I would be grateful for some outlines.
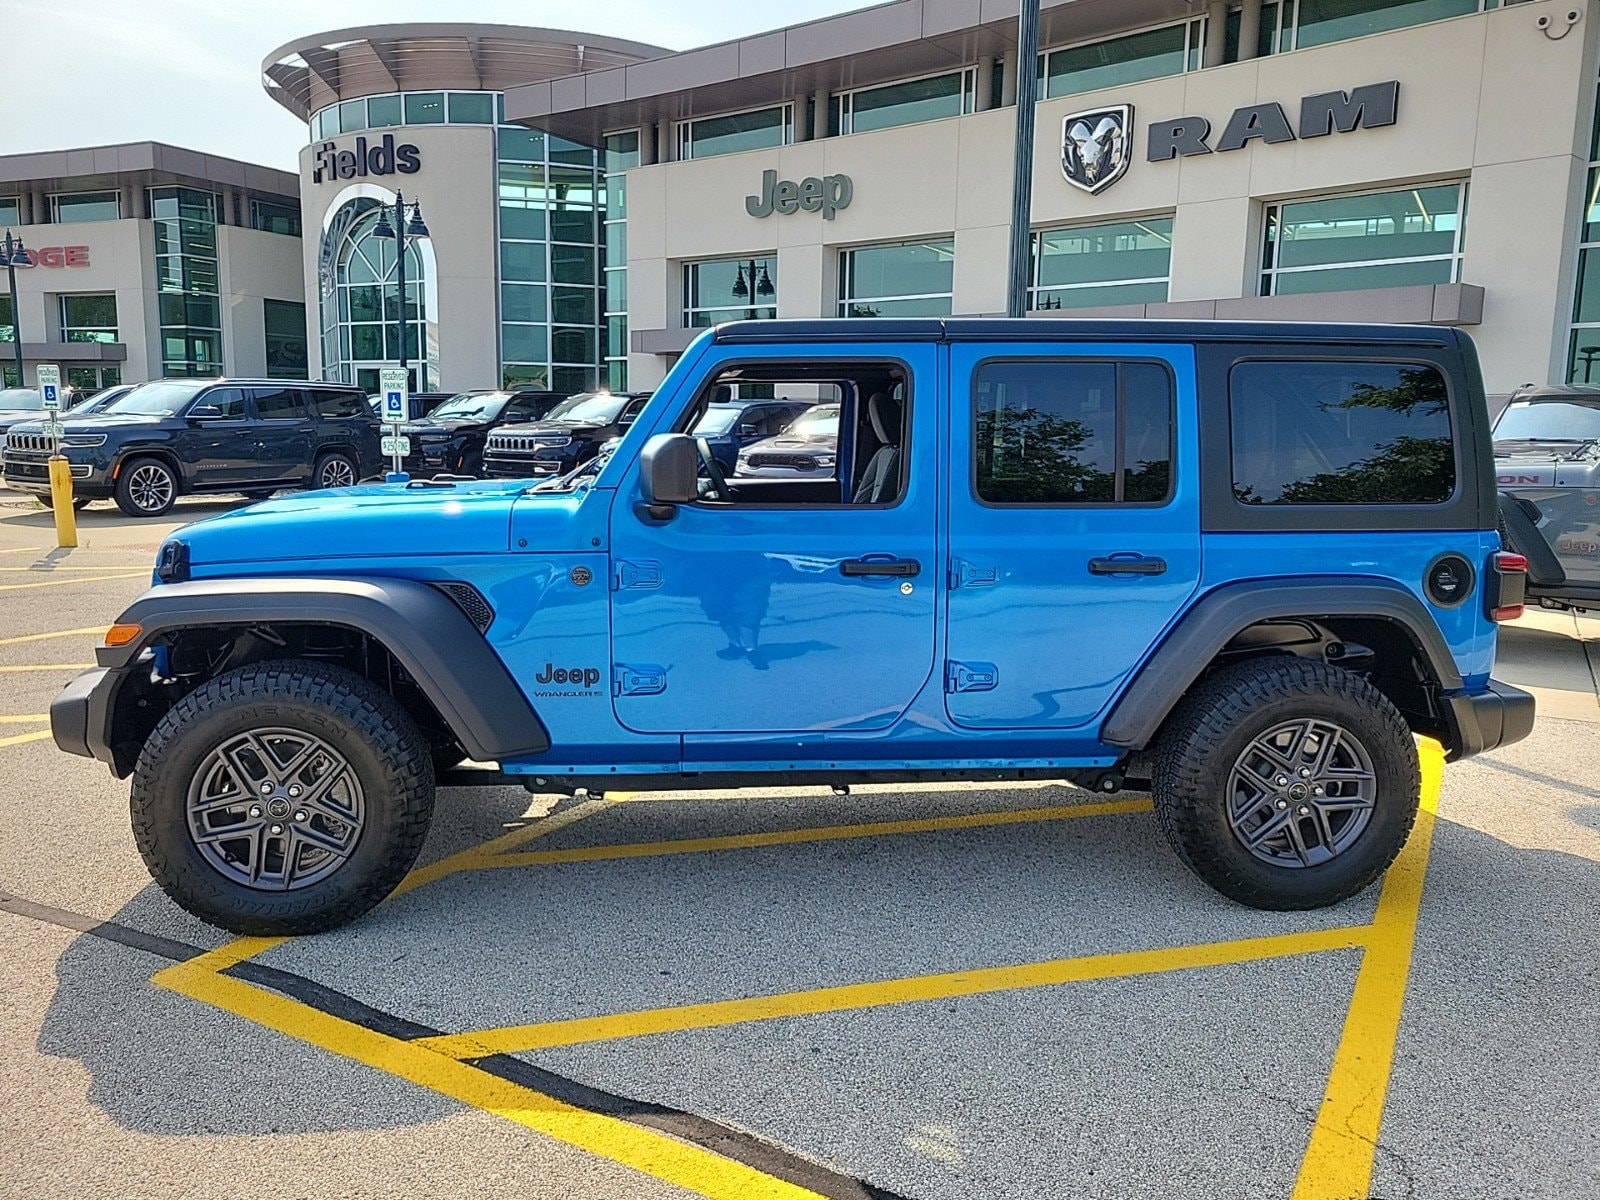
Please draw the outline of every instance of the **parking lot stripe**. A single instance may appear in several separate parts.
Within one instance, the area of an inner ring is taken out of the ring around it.
[[[24,673],[90,669],[96,664],[90,663],[62,663],[58,664],[12,664],[0,665],[0,673]]]
[[[908,821],[864,823],[656,842],[612,844],[547,851],[489,855],[467,865],[467,869],[531,866],[745,849],[855,838],[888,836],[1146,812],[1153,807],[1148,798],[1038,808],[976,813]]]
[[[102,638],[106,631],[106,625],[74,629],[0,638],[0,646],[22,644],[65,637],[92,635]]]
[[[112,565],[108,564],[61,564],[45,562],[26,566],[0,566],[0,572],[28,572],[44,574],[60,572],[118,572],[127,573],[135,569],[133,564]]]
[[[1422,806],[1407,844],[1386,875],[1324,1096],[1291,1200],[1340,1200],[1368,1195],[1404,1001],[1442,779],[1443,751],[1435,742],[1422,745]]]
[[[0,737],[0,748],[43,740],[51,736],[51,731],[47,729],[39,731],[4,737]]]
[[[0,584],[0,592],[35,588],[52,587],[135,578],[148,578],[150,573],[146,571],[140,571],[94,576],[81,576],[73,579],[49,580],[26,583]]]
[[[418,1042],[395,1039],[206,968],[200,958],[161,970],[152,978],[155,983],[346,1058],[360,1062],[492,1114],[715,1200],[818,1200],[819,1194],[694,1145],[617,1118],[593,1113],[436,1052]]]
[[[22,714],[20,715],[0,715],[0,724],[32,724],[48,722],[49,718],[47,714]]]
[[[1044,962],[886,980],[739,999],[500,1028],[422,1039],[422,1043],[449,1056],[462,1059],[814,1014],[1224,965],[1361,946],[1366,927],[1342,927],[1333,929],[1177,947],[1088,956]]]
[[[618,792],[599,798],[587,799],[569,808],[535,819],[527,825],[412,871],[391,894],[391,898],[464,870],[477,869],[488,864],[484,861],[496,853],[547,835],[581,820],[610,805],[628,798],[632,794]]]

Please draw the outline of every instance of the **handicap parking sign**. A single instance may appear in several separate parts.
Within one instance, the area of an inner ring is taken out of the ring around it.
[[[60,409],[60,368],[52,365],[41,365],[37,372],[38,383],[43,397],[43,409],[52,413]]]
[[[382,418],[386,423],[401,424],[408,420],[408,377],[405,370],[385,368],[380,373],[380,388],[382,395]]]

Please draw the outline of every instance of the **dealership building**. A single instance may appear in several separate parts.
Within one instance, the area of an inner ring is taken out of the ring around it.
[[[297,177],[155,145],[0,158],[0,224],[21,219],[30,247],[88,246],[88,264],[30,268],[20,315],[29,360],[124,352],[123,373],[219,369],[249,375],[285,369],[293,353],[272,343],[295,302],[304,307],[303,371],[371,386],[404,349],[416,388],[654,386],[700,328],[731,318],[1004,313],[1018,70],[1037,71],[1029,306],[1036,315],[1399,321],[1461,326],[1476,340],[1492,394],[1528,381],[1600,381],[1600,153],[1594,127],[1600,18],[1589,4],[1548,0],[1043,0],[1038,63],[1018,64],[1015,4],[1002,0],[899,0],[685,52],[587,34],[507,26],[431,23],[351,28],[296,40],[265,57],[266,92],[307,124]],[[116,337],[98,349],[73,294],[115,294]],[[197,269],[175,274],[171,238]],[[396,246],[404,243],[407,289],[401,297]]]

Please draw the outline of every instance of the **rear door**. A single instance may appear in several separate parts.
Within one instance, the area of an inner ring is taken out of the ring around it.
[[[302,482],[310,477],[315,453],[316,434],[313,415],[305,401],[302,389],[294,386],[251,388],[257,412],[257,458],[253,478],[263,481]]]
[[[1192,347],[1176,345],[1078,344],[1027,347],[956,342],[951,348],[951,426],[946,707],[955,724],[983,728],[1075,728],[1096,722],[1134,668],[1182,609],[1199,584],[1201,557],[1194,356]]]

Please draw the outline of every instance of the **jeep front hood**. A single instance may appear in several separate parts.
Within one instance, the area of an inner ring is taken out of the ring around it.
[[[475,481],[446,487],[387,484],[293,494],[206,519],[185,527],[173,535],[189,545],[191,566],[199,576],[208,565],[348,559],[380,560],[472,554],[504,554],[509,548],[510,511],[517,496],[528,486],[527,481]]]

